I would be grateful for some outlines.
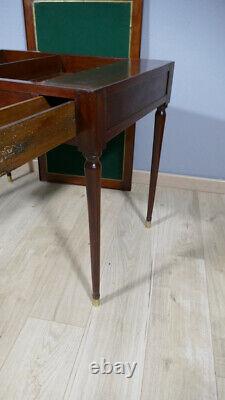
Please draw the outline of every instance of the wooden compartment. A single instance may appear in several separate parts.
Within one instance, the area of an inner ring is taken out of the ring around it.
[[[8,79],[31,81],[40,81],[46,78],[52,77],[62,73],[63,72],[63,68],[60,56],[50,56],[40,57],[29,59],[23,60],[19,60],[12,62],[4,63],[0,64],[0,77]]]
[[[76,56],[77,57],[48,54],[41,54],[37,52],[28,52],[30,56],[26,56],[24,52],[4,51],[0,51],[0,78],[18,80],[23,81],[40,82],[60,76],[75,74],[84,70],[95,69],[101,66],[114,63],[121,59],[115,59],[100,57]]]
[[[75,113],[75,101],[67,101],[52,107],[44,96],[40,96],[25,101],[8,106],[0,108],[0,174],[10,171],[43,154],[47,151],[75,137],[76,136]]]
[[[31,59],[35,58],[46,57],[47,54],[33,51],[29,51],[13,50],[0,50],[0,64],[4,63],[8,63],[21,60]]]

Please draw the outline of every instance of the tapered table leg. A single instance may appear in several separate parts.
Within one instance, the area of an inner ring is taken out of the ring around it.
[[[100,208],[101,186],[101,163],[98,156],[86,156],[85,168],[86,186],[88,206],[89,222],[90,239],[91,261],[92,282],[93,298],[92,304],[96,306],[100,304]]]
[[[150,184],[149,189],[148,206],[146,222],[146,227],[151,227],[151,222],[154,203],[156,187],[160,160],[161,151],[165,124],[166,118],[166,105],[163,105],[156,110],[155,117],[154,136],[153,143],[152,160],[151,167]]]
[[[7,172],[7,175],[8,181],[12,183],[13,181],[11,172]]]
[[[34,166],[33,161],[31,161],[28,163],[30,172],[34,172]],[[8,181],[12,183],[13,181],[12,174],[11,172],[7,172],[7,175]]]
[[[30,173],[34,172],[34,166],[33,159],[31,162],[30,160],[28,164],[29,166]]]

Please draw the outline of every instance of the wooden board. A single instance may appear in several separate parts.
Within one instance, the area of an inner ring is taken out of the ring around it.
[[[200,193],[198,194],[201,216],[201,223],[207,279],[209,303],[211,322],[212,339],[214,354],[215,371],[218,388],[218,400],[224,399],[225,389],[225,315],[224,310],[225,288],[225,266],[224,268],[225,250],[224,244],[225,236],[225,199],[224,195],[209,193]]]
[[[208,301],[203,242],[202,241],[198,196],[196,192],[164,188],[160,188],[155,202],[159,205],[155,209],[153,221],[151,230],[155,240],[154,253],[154,260],[151,296],[151,309],[145,358],[141,400],[157,399],[164,400],[178,400],[182,399],[189,400],[217,400],[210,318]]]
[[[48,321],[37,320],[29,318],[26,323],[13,347],[9,357],[0,374],[0,394],[1,398],[8,398],[20,400],[41,399],[51,399],[53,394],[55,399],[62,398],[70,375],[83,332],[81,328],[71,326]]]

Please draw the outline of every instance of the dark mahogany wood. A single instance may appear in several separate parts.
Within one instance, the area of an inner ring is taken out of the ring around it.
[[[130,58],[132,59],[136,59],[140,58],[141,45],[142,25],[143,5],[143,0],[133,0],[132,7],[132,25],[131,23],[132,28],[130,46]]]
[[[89,223],[90,237],[91,259],[92,283],[93,292],[92,296],[94,300],[98,300],[100,297],[100,209],[101,187],[101,164],[98,156],[94,155],[86,155],[85,169],[86,185],[87,197],[88,205]]]
[[[154,138],[153,139],[152,161],[151,166],[150,181],[149,192],[148,202],[147,219],[146,217],[147,224],[151,222],[156,189],[158,174],[160,159],[162,144],[165,124],[166,118],[166,105],[163,105],[157,108],[155,115]]]
[[[0,100],[0,107],[2,107],[10,105],[15,103],[18,102],[29,99],[33,96],[28,93],[14,92],[13,92],[5,90],[3,91],[1,91]]]
[[[46,155],[44,155],[38,158],[39,164],[39,172],[40,180],[42,181],[46,181],[54,183],[74,184],[84,186],[86,186],[86,181],[85,176],[78,176],[74,177],[66,176],[58,174],[48,174],[47,170]],[[112,180],[110,187],[111,189],[124,190],[131,190],[131,180],[128,179],[126,183],[126,180],[122,181],[123,180]],[[101,187],[108,188],[108,179],[101,178]],[[132,162],[133,158],[133,149],[132,152],[129,152],[129,156],[126,161],[127,163],[128,161]],[[129,137],[129,141],[134,139],[133,137]],[[128,151],[129,146],[125,149]],[[132,172],[129,169],[130,173]]]
[[[63,67],[61,58],[58,56],[47,56],[43,57],[23,60],[0,64],[0,77],[5,78],[9,78],[23,80],[29,80],[36,81],[45,79],[59,74],[63,72]]]
[[[9,106],[1,108],[0,109],[0,127],[9,124],[27,117],[33,114],[35,114],[50,108],[50,106],[45,98],[41,96],[20,102],[16,102],[16,104]]]
[[[37,102],[33,99],[26,101],[26,108],[23,103],[9,106],[0,111],[0,118],[3,113],[2,124],[0,119],[0,174],[7,173],[31,160],[71,138],[75,135],[75,109],[73,101],[51,108],[47,105],[43,111],[43,105],[38,97]],[[15,109],[16,120],[12,117]],[[30,112],[27,104],[31,103]],[[32,105],[32,103],[37,103],[37,105]]]
[[[7,172],[7,176],[9,181],[12,182],[12,176],[11,172]],[[1,177],[1,172],[0,175]]]
[[[116,187],[116,188],[128,191],[130,191],[132,186],[133,161],[134,155],[135,134],[135,124],[133,124],[126,129],[125,138],[126,143],[125,147],[124,166],[124,177],[123,181],[115,181],[115,184],[121,185],[120,187]]]
[[[33,59],[34,58],[46,57],[46,53],[42,53],[33,51],[26,51],[26,52],[18,50],[0,50],[0,64],[5,63],[9,63],[21,60]]]
[[[35,53],[32,61],[32,53],[19,52],[7,51],[3,57],[9,57],[11,65],[7,73],[6,69],[0,67],[0,104],[4,105],[7,93],[10,103],[19,97],[31,99],[21,105],[12,104],[11,113],[7,107],[0,110],[0,117],[2,121],[0,128],[0,173],[9,172],[18,166],[58,145],[69,140],[73,140],[77,147],[86,156],[85,170],[89,215],[93,294],[94,301],[99,299],[100,273],[100,191],[101,167],[99,158],[106,146],[107,142],[120,133],[123,129],[127,129],[143,116],[156,109],[151,175],[149,194],[147,221],[151,221],[154,201],[166,113],[165,109],[169,102],[171,93],[174,63],[165,61],[128,59],[118,60],[103,59],[84,57],[39,54]],[[76,71],[76,59],[79,66],[83,63],[83,70]],[[131,152],[129,162],[132,163],[133,152]],[[40,67],[40,72],[37,68],[37,62]],[[10,154],[6,153],[9,148]]]

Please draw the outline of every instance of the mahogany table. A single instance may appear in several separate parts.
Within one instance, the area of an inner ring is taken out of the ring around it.
[[[0,55],[0,174],[9,173],[14,169],[33,159],[42,155],[53,148],[65,142],[74,143],[86,158],[85,171],[89,219],[93,297],[93,304],[98,306],[100,297],[100,220],[101,164],[99,159],[103,150],[111,139],[145,115],[156,108],[149,195],[146,227],[150,226],[152,215],[166,114],[166,108],[170,100],[174,66],[173,62],[150,60],[123,59],[46,54],[37,52],[1,50]]]

